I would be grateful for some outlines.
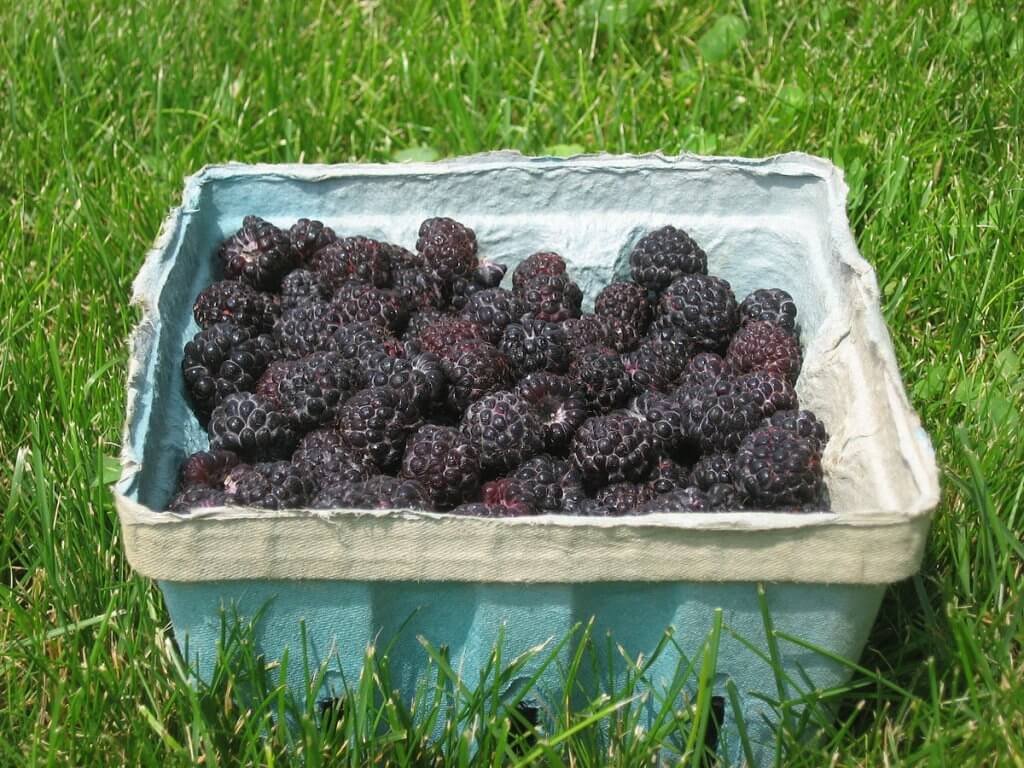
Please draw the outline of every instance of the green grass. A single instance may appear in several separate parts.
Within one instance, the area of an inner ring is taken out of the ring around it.
[[[884,309],[911,398],[933,437],[945,478],[922,575],[891,588],[851,686],[825,694],[837,707],[837,720],[806,746],[792,742],[789,763],[811,765],[1024,765],[1024,551],[1024,449],[1021,438],[1024,275],[1024,97],[1021,85],[1024,15],[1019,4],[790,2],[782,10],[763,3],[722,2],[704,11],[678,12],[666,2],[564,3],[499,2],[308,4],[43,1],[0,8],[0,503],[0,765],[320,763],[344,749],[351,765],[383,756],[408,764],[433,762],[398,702],[376,702],[369,689],[332,729],[307,718],[292,753],[281,730],[259,740],[269,709],[286,706],[279,691],[260,685],[260,666],[243,638],[227,647],[221,674],[211,689],[192,690],[169,643],[168,618],[156,588],[128,572],[107,484],[120,437],[131,281],[186,175],[209,161],[380,161],[417,146],[447,156],[506,147],[536,154],[555,144],[615,152],[664,151],[756,155],[799,149],[829,157],[845,169],[851,189],[849,213],[862,252],[878,269]],[[598,719],[628,725],[628,697],[560,713],[541,740],[518,751],[547,762],[635,764],[653,745],[613,726],[613,760],[595,751]],[[464,701],[483,755],[514,763],[512,721],[477,692]],[[226,694],[251,689],[249,713]],[[685,716],[658,737],[692,732]],[[372,735],[376,717],[390,737]]]

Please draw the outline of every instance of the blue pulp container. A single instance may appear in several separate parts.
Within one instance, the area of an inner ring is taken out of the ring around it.
[[[757,764],[771,760],[774,716],[761,697],[779,698],[778,680],[770,665],[759,584],[775,628],[828,652],[820,655],[797,643],[780,642],[781,664],[788,678],[819,689],[843,683],[850,669],[830,656],[856,660],[863,648],[886,585],[916,572],[938,493],[937,470],[929,441],[906,398],[880,309],[875,274],[858,253],[844,214],[846,190],[839,171],[826,161],[796,153],[765,159],[602,155],[560,159],[494,153],[444,162],[395,165],[228,165],[207,167],[187,181],[181,206],[171,212],[135,283],[135,299],[143,313],[133,338],[121,480],[114,489],[128,558],[135,570],[159,581],[180,647],[203,679],[211,674],[225,610],[259,618],[255,641],[267,659],[304,650],[327,670],[318,698],[333,697],[358,677],[368,645],[382,646],[398,633],[389,656],[395,687],[409,700],[425,674],[426,656],[416,637],[447,647],[454,667],[472,684],[500,637],[505,659],[567,634],[576,623],[594,621],[595,638],[609,632],[628,657],[649,656],[670,627],[679,646],[661,656],[645,676],[650,708],[657,709],[683,657],[697,658],[720,608],[724,626],[714,681],[716,692],[735,684],[742,712],[726,711],[721,749],[731,763],[741,757],[735,723],[742,715]],[[285,226],[302,216],[321,219],[340,232],[362,234],[412,246],[419,222],[432,215],[451,215],[476,230],[482,256],[513,266],[532,251],[553,250],[563,254],[590,302],[605,283],[628,275],[628,252],[645,231],[670,223],[688,230],[708,252],[710,273],[726,277],[739,297],[758,287],[785,287],[797,302],[805,362],[797,388],[802,404],[821,416],[832,436],[823,460],[834,511],[804,515],[756,512],[678,513],[608,520],[549,515],[536,518],[484,520],[408,511],[212,509],[186,515],[164,513],[183,456],[207,446],[206,435],[188,409],[180,373],[181,348],[197,329],[190,313],[194,297],[214,279],[213,249],[251,213]],[[548,702],[560,700],[558,664],[543,673],[535,691]],[[305,695],[305,672],[292,663],[287,682],[299,698]],[[514,694],[534,669],[528,665],[507,693]]]

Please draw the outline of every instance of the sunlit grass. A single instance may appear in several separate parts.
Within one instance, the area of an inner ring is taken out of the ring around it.
[[[828,157],[844,168],[851,188],[849,214],[862,252],[877,268],[886,315],[910,396],[932,436],[946,477],[922,575],[892,588],[850,685],[817,694],[836,712],[808,742],[780,734],[788,763],[801,765],[1022,764],[1024,760],[1022,510],[1024,455],[1021,442],[1024,263],[1024,102],[1020,78],[1024,20],[1020,5],[905,3],[718,3],[698,13],[662,1],[571,4],[502,2],[304,4],[48,2],[5,4],[0,11],[0,486],[0,764],[223,764],[369,762],[383,754],[399,763],[444,764],[405,722],[407,702],[378,701],[372,689],[330,725],[299,712],[297,736],[273,727],[271,716],[286,705],[273,685],[244,710],[226,694],[251,676],[241,639],[226,649],[222,671],[210,687],[193,688],[168,645],[167,616],[157,589],[128,572],[106,484],[120,437],[131,280],[187,174],[212,161],[386,161],[399,152],[443,157],[504,147],[537,154],[558,144],[609,152],[680,151],[756,155],[799,149]],[[466,706],[485,719],[477,753],[511,765],[526,755],[547,762],[605,764],[591,737],[629,708],[621,699],[594,703],[590,710],[554,712],[538,740],[513,737],[515,715],[494,710],[476,693]],[[614,761],[625,766],[651,753],[653,743],[619,740]],[[366,719],[404,729],[407,736],[388,743]],[[691,721],[673,722],[665,730],[693,743]]]

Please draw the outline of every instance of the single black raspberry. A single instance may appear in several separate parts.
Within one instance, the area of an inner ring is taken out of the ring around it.
[[[335,306],[325,301],[310,300],[284,311],[274,327],[273,331],[284,356],[289,359],[299,359],[315,352],[331,350],[333,343],[333,336],[344,321]]]
[[[702,274],[680,276],[666,288],[659,298],[659,316],[656,322],[660,326],[671,326],[679,330],[696,345],[714,349],[726,344],[739,325],[738,308],[729,283],[719,278]]]
[[[218,251],[218,256],[222,263],[225,277],[229,279],[239,279],[259,290],[277,290],[285,274],[297,265],[288,235],[272,224],[256,216],[245,216],[241,229],[222,243]]]
[[[457,277],[469,277],[477,266],[477,241],[473,230],[450,218],[429,218],[420,225],[416,247],[417,251],[421,254],[429,267],[448,283]]]
[[[412,346],[419,347],[419,336],[422,331],[429,326],[445,319],[451,319],[451,316],[442,311],[430,309],[419,309],[418,311],[410,312],[409,321],[401,337],[404,344],[407,348]]]
[[[311,505],[313,509],[348,509],[367,510],[410,509],[416,511],[432,511],[433,509],[427,489],[418,481],[378,475],[362,482],[348,483],[338,483],[323,489],[317,494]]]
[[[485,334],[483,329],[475,323],[461,318],[449,316],[442,316],[439,320],[429,325],[420,332],[417,340],[419,348],[423,351],[432,353],[443,359],[452,355],[461,342],[472,340],[485,340]]]
[[[480,291],[485,290],[485,286],[481,285],[473,280],[472,277],[455,277],[450,283],[446,283],[446,294],[449,298],[450,309],[455,312],[461,312],[465,307],[471,297]]]
[[[607,340],[607,344],[617,352],[624,353],[634,351],[644,337],[638,331],[637,327],[629,324],[616,317],[606,316],[598,316],[606,329],[605,335]]]
[[[646,391],[634,398],[630,406],[631,411],[649,422],[662,452],[672,452],[679,448],[686,436],[687,414],[684,406],[677,398],[654,391]]]
[[[625,371],[621,359],[610,349],[596,346],[584,349],[575,355],[569,370],[569,376],[578,386],[584,395],[589,408],[596,412],[607,412],[625,404],[633,393],[631,382]]]
[[[601,317],[616,318],[632,329],[637,337],[642,336],[648,329],[653,319],[654,309],[646,290],[637,284],[628,282],[614,282],[605,287],[598,295],[595,301],[595,314]]]
[[[741,322],[746,323],[754,321],[762,321],[772,323],[791,333],[795,333],[797,310],[795,303],[789,293],[781,289],[757,289],[745,298],[739,307]]]
[[[512,383],[512,369],[508,357],[491,344],[484,341],[465,341],[447,351],[448,355],[441,362],[448,383],[447,402],[452,411],[462,412],[471,404],[486,394],[505,388]]]
[[[396,333],[401,332],[408,320],[408,312],[399,294],[394,290],[377,288],[367,283],[353,280],[340,284],[335,291],[333,304],[344,323],[361,322],[372,322],[383,326]]]
[[[560,511],[564,514],[577,515],[586,515],[591,514],[596,502],[588,496],[585,489],[581,483],[577,484],[567,484],[563,482],[562,487],[562,499]],[[607,512],[600,516],[608,516]]]
[[[543,372],[535,372],[524,377],[517,386],[516,392],[527,401],[542,425],[544,446],[547,451],[558,454],[564,454],[572,437],[589,415],[585,397],[577,389],[571,380],[564,376]]]
[[[566,274],[567,266],[565,260],[555,252],[538,252],[529,256],[515,267],[512,279],[514,290],[522,291],[530,281],[539,276],[558,276]]]
[[[207,328],[216,323],[223,321],[230,321],[240,326],[247,326],[263,331],[270,330],[280,312],[281,306],[275,295],[258,291],[246,284],[235,280],[225,280],[211,284],[198,295],[193,307],[193,315],[200,328]]]
[[[259,462],[253,465],[241,464],[229,471],[224,481],[224,487],[234,504],[269,509],[298,509],[306,506],[315,490],[315,483],[297,466],[288,461]]]
[[[479,263],[469,276],[458,276],[446,284],[450,305],[453,311],[460,312],[465,308],[470,298],[478,292],[491,288],[497,288],[504,276],[507,269],[505,265],[485,261]]]
[[[692,512],[706,512],[711,511],[711,505],[704,491],[692,486],[656,496],[638,509],[636,514],[643,514]]]
[[[716,511],[738,511],[747,506],[747,496],[731,482],[712,485],[705,492],[710,508]]]
[[[425,384],[429,402],[434,403],[440,402],[446,393],[447,381],[443,364],[438,357],[429,353],[418,353],[408,357],[412,367],[414,381],[418,390]]]
[[[630,262],[634,281],[644,287],[654,291],[661,291],[681,276],[689,274],[707,274],[707,258],[705,253],[686,232],[669,225],[656,230],[643,237],[634,248],[630,256]]]
[[[421,482],[430,494],[434,506],[441,510],[449,509],[475,498],[480,488],[480,460],[479,451],[465,435],[455,428],[426,424],[407,440],[401,471],[402,476]]]
[[[824,424],[817,418],[812,411],[788,409],[778,411],[771,416],[766,425],[768,425],[786,430],[811,441],[816,445],[819,454],[823,451],[829,438]]]
[[[308,433],[301,439],[292,456],[292,463],[314,482],[317,488],[322,489],[340,483],[348,483],[364,481],[379,473],[379,469],[365,458],[358,455],[345,445],[340,433],[334,427],[322,427]]]
[[[665,456],[660,456],[652,468],[648,483],[655,494],[661,494],[685,488],[690,486],[690,470],[685,466]]]
[[[401,357],[404,353],[401,342],[393,336],[387,328],[376,323],[366,322],[354,322],[343,324],[337,328],[330,342],[330,349],[347,359],[362,360],[376,353],[383,353],[393,357]]]
[[[182,369],[186,389],[198,418],[204,422],[216,406],[229,394],[254,389],[259,378],[278,353],[278,347],[271,335],[259,333],[254,329],[223,321],[199,332],[186,344],[183,352]]]
[[[656,442],[650,424],[627,413],[614,412],[603,416],[591,417],[579,428],[571,443],[571,454],[575,467],[579,470],[586,485],[592,488],[612,483],[625,481],[640,482],[647,476],[656,455]]]
[[[386,387],[372,387],[360,391],[351,396],[340,408],[337,424],[344,442],[359,458],[370,461],[385,470],[398,463],[403,455],[407,438],[420,424],[420,413],[414,401],[396,390]]]
[[[688,363],[679,381],[681,386],[700,386],[706,384],[712,384],[723,378],[731,378],[735,373],[729,364],[719,355],[709,352],[701,352],[693,357]]]
[[[759,408],[763,418],[769,417],[777,411],[782,410],[791,410],[799,407],[798,397],[792,384],[786,379],[776,374],[758,371],[735,378],[736,384],[748,391]]]
[[[731,453],[710,453],[701,457],[694,466],[691,472],[691,480],[694,485],[703,490],[707,490],[715,485],[732,482],[735,459],[735,455]]]
[[[652,390],[666,392],[672,389],[676,381],[685,368],[688,356],[684,348],[671,342],[649,340],[644,342],[634,351],[625,353],[621,357],[622,365],[632,385],[632,389],[637,392]]]
[[[561,325],[568,338],[570,349],[575,352],[594,345],[608,346],[608,325],[600,318],[591,314],[585,314],[577,318],[572,318],[564,321]]]
[[[405,397],[411,397],[422,412],[428,413],[432,405],[440,401],[445,393],[446,378],[441,362],[437,357],[429,353],[422,353],[409,358],[395,358],[382,351],[375,351],[361,358],[360,362],[361,374],[364,387],[388,387],[400,392]]]
[[[274,360],[264,372],[253,389],[256,393],[275,401],[279,405],[281,405],[276,391],[280,381],[297,375],[302,368],[301,362],[297,360]]]
[[[331,352],[314,353],[297,361],[277,361],[269,366],[257,384],[257,393],[276,401],[290,420],[304,431],[335,420],[341,404],[352,392],[360,388],[361,372],[357,364]]]
[[[680,355],[684,355],[687,362],[695,355],[695,349],[693,344],[688,338],[685,332],[671,325],[659,325],[653,322],[641,343],[656,342],[661,342],[669,344],[675,347]]]
[[[492,507],[482,502],[468,502],[460,505],[450,510],[451,514],[466,517],[497,518],[506,516],[501,508]]]
[[[721,381],[726,380],[731,382],[735,378],[731,368],[719,355],[712,353],[700,353],[689,362],[681,375],[677,380],[678,386],[670,393],[682,403],[687,412],[697,397],[704,395],[707,390],[712,389]]]
[[[403,247],[396,244],[385,242],[381,242],[381,250],[387,257],[391,265],[392,271],[399,269],[422,269],[426,268],[426,263],[421,254],[415,253]]]
[[[541,275],[536,276],[516,290],[523,302],[529,317],[550,322],[561,322],[568,319],[580,317],[583,294],[578,285],[569,278],[567,274],[553,276]]]
[[[480,261],[472,274],[472,281],[484,288],[495,288],[499,286],[507,271],[507,266],[500,263],[488,261]]]
[[[753,392],[733,379],[722,379],[717,382],[689,390],[681,399],[687,407],[687,438],[700,446],[703,453],[725,452],[734,450],[748,433],[752,431],[763,419],[761,405]]]
[[[464,318],[475,323],[483,329],[486,339],[494,344],[498,344],[506,326],[521,319],[525,312],[525,305],[513,292],[500,288],[488,288],[477,292],[470,296],[460,314]]]
[[[400,268],[393,271],[393,289],[397,292],[405,306],[411,311],[426,309],[442,310],[447,304],[449,300],[446,283],[432,271],[422,268]]]
[[[186,514],[195,509],[229,506],[232,501],[227,493],[219,488],[200,485],[194,485],[186,488],[175,495],[168,504],[167,511]]]
[[[381,475],[368,479],[365,484],[365,492],[378,499],[379,508],[389,508],[396,509],[401,508],[422,511],[434,511],[427,489],[418,481]],[[382,506],[386,503],[387,507]]]
[[[295,269],[288,273],[282,281],[280,305],[285,309],[290,309],[310,300],[325,302],[332,298],[332,288],[321,273],[305,269]]]
[[[762,371],[779,375],[795,383],[801,367],[802,359],[799,342],[791,333],[772,323],[761,321],[750,321],[738,330],[729,345],[725,360],[739,373]]]
[[[568,369],[570,357],[568,338],[560,325],[537,320],[524,320],[519,323],[512,323],[506,326],[499,347],[508,357],[511,363],[516,377],[520,378],[533,371],[545,371],[564,374]]]
[[[519,466],[512,475],[513,479],[523,483],[534,491],[539,509],[546,512],[561,512],[564,492],[563,480],[568,470],[568,462],[562,459],[558,459],[546,454],[541,454],[530,459]]]
[[[182,490],[195,486],[204,486],[212,488],[221,488],[224,477],[230,469],[240,463],[239,457],[231,451],[220,450],[218,451],[205,451],[194,453],[185,459],[180,468],[179,473],[178,488]]]
[[[331,228],[324,225],[322,221],[300,218],[288,231],[289,240],[294,254],[298,263],[304,265],[310,263],[315,253],[321,249],[337,240],[337,236]]]
[[[460,428],[480,451],[481,465],[485,472],[511,470],[542,450],[542,431],[540,423],[525,399],[511,392],[496,392],[482,397],[469,405],[463,417]]]
[[[245,392],[227,395],[214,410],[209,421],[210,446],[212,450],[231,450],[245,460],[256,461],[289,457],[298,437],[290,420],[274,401],[261,395]]]
[[[661,357],[673,372],[679,371],[671,378],[678,378],[693,358],[695,354],[693,345],[673,330],[667,333],[650,335],[640,341],[637,351],[642,351],[646,350]]]
[[[693,466],[690,473],[690,484],[705,491],[717,484],[732,483],[733,471],[735,464],[735,453],[720,452],[718,453],[709,453],[701,456]]]
[[[601,506],[607,508],[611,516],[621,516],[635,514],[640,507],[652,499],[655,495],[653,488],[647,484],[640,484],[628,482],[619,482],[607,486],[598,490],[595,495],[595,501]]]
[[[775,508],[775,511],[790,513],[805,514],[829,512],[831,507],[830,498],[825,484],[821,482],[819,494],[815,499],[798,504],[786,505]],[[744,502],[748,508],[752,506],[748,499]]]
[[[488,507],[497,511],[497,516],[529,516],[538,514],[542,511],[539,506],[534,490],[528,483],[506,477],[483,484],[481,491],[482,502]]]
[[[588,498],[580,505],[579,511],[575,514],[586,517],[617,517],[614,510],[609,507],[599,503],[596,499]]]
[[[379,241],[361,236],[338,239],[317,251],[312,257],[311,264],[316,271],[322,274],[335,289],[350,281],[360,281],[379,288],[385,288],[391,285],[391,263],[386,246]]]
[[[814,442],[781,428],[769,426],[755,430],[744,439],[737,450],[734,480],[737,487],[748,495],[754,507],[772,507],[803,503],[817,499],[823,479],[820,457]]]

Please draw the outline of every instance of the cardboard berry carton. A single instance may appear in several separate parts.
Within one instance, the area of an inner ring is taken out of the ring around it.
[[[454,666],[472,681],[500,636],[507,659],[593,618],[596,637],[608,631],[629,656],[649,655],[670,627],[678,650],[662,655],[644,676],[654,701],[669,687],[681,653],[694,659],[718,620],[729,630],[721,636],[712,688],[738,691],[739,713],[726,708],[721,750],[740,756],[735,722],[743,718],[756,762],[772,755],[774,711],[764,700],[794,693],[782,679],[820,688],[841,684],[864,647],[885,587],[918,569],[939,487],[933,449],[906,397],[880,307],[875,274],[858,252],[847,222],[842,174],[827,161],[797,153],[764,159],[602,155],[560,159],[493,153],[442,162],[394,165],[211,165],[187,180],[181,206],[172,210],[134,285],[142,317],[132,339],[122,477],[114,489],[128,559],[137,572],[158,580],[181,648],[202,677],[212,670],[225,609],[247,617],[261,612],[256,638],[267,659],[301,647],[327,669],[318,697],[340,696],[344,681],[357,680],[367,646],[398,634],[389,656],[401,694],[410,699],[427,664],[417,636],[448,648]],[[182,458],[207,446],[207,436],[189,409],[180,371],[182,346],[197,329],[190,310],[197,293],[214,280],[214,249],[252,213],[284,227],[303,216],[320,219],[337,230],[412,246],[419,222],[432,215],[452,216],[476,230],[481,254],[511,267],[533,251],[552,250],[564,255],[589,307],[604,284],[629,274],[629,250],[647,231],[669,223],[686,229],[708,253],[709,271],[728,280],[739,298],[758,287],[783,287],[796,301],[804,363],[796,388],[802,404],[823,419],[831,438],[822,458],[832,511],[813,513],[758,512],[670,513],[621,518],[541,517],[485,519],[409,511],[207,509],[184,515],[165,512]],[[559,665],[549,665],[534,689],[558,702]],[[299,664],[290,666],[288,683],[300,697],[306,689]],[[534,673],[528,665],[509,693]]]

